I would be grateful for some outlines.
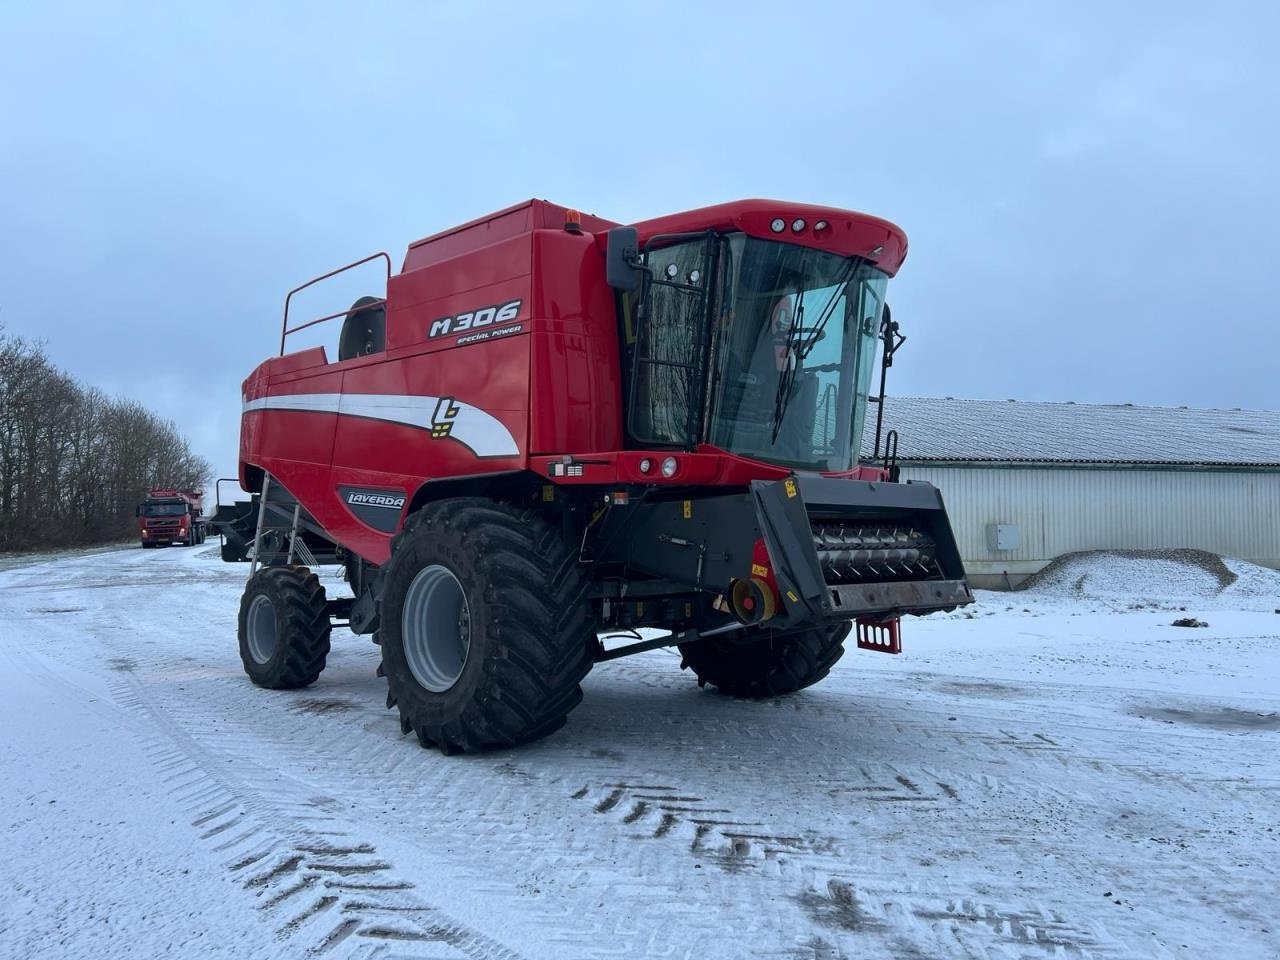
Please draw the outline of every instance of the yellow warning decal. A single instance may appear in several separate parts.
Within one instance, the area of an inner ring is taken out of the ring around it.
[[[784,486],[788,498],[793,498],[797,496],[797,489],[795,481],[792,479],[788,479],[784,482]]]
[[[555,498],[555,489],[554,485],[546,484],[542,486],[542,502],[553,502]]]
[[[682,510],[684,519],[690,519],[692,514],[692,504],[691,500],[684,500]]]
[[[758,577],[768,577],[768,568],[761,564],[753,563],[751,567],[752,575]]]
[[[794,603],[798,603],[799,599],[797,595],[788,589],[787,593],[787,597]]]

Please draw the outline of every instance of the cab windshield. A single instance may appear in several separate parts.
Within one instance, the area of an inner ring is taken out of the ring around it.
[[[148,503],[144,505],[144,516],[151,517],[162,517],[183,516],[187,511],[186,504],[179,502],[174,503]]]
[[[841,471],[855,466],[873,367],[887,276],[865,260],[842,257],[815,249],[736,235],[724,238],[718,259],[716,311],[706,441],[736,454],[802,470]]]

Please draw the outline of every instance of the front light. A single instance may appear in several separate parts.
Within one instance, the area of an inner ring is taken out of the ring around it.
[[[662,475],[666,478],[671,478],[676,472],[678,464],[676,458],[672,457],[667,457],[662,461],[661,468]]]
[[[806,228],[806,221],[801,218],[796,218],[792,223],[792,230],[796,233],[800,233]]]
[[[785,221],[781,218],[776,218],[772,220],[770,227],[773,233],[781,233],[785,228]]]
[[[652,460],[646,457],[639,462],[639,468],[642,473],[647,474],[650,472],[653,466]]]

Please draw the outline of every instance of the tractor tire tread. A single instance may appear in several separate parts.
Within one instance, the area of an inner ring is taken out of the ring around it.
[[[723,694],[744,699],[764,699],[789,694],[813,685],[825,678],[844,653],[844,641],[852,630],[851,622],[832,626],[814,627],[783,633],[766,632],[756,641],[745,645],[713,637],[680,646],[682,668],[692,670],[701,686],[711,685]]]
[[[243,594],[239,616],[242,658],[247,673],[256,684],[271,689],[295,689],[308,686],[316,681],[325,668],[330,649],[331,622],[326,607],[325,591],[317,575],[308,568],[297,566],[266,567],[256,573]],[[278,615],[278,639],[280,654],[264,665],[258,664],[249,656],[245,640],[245,623],[255,590],[253,584],[270,581],[269,589]]]
[[[421,744],[452,753],[511,746],[543,737],[563,725],[567,715],[582,699],[580,683],[593,664],[591,641],[596,637],[586,596],[588,584],[575,555],[560,533],[535,511],[488,500],[467,498],[429,504],[411,516],[392,540],[387,578],[393,577],[396,562],[415,541],[442,538],[463,545],[476,543],[470,560],[483,566],[486,576],[479,596],[468,597],[475,617],[477,606],[484,605],[484,670],[459,710],[449,716],[439,716],[426,700],[426,695],[398,661],[400,655],[400,625],[384,619],[380,630],[389,704],[399,708],[402,729],[413,730]],[[398,648],[389,659],[389,640]]]

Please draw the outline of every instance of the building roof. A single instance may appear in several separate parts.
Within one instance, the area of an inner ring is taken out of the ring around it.
[[[1062,403],[899,397],[888,397],[885,402],[884,429],[899,431],[899,460],[919,462],[1030,463],[1261,467],[1280,467],[1280,412]],[[874,441],[875,405],[870,407],[863,443],[863,458],[870,458]]]

